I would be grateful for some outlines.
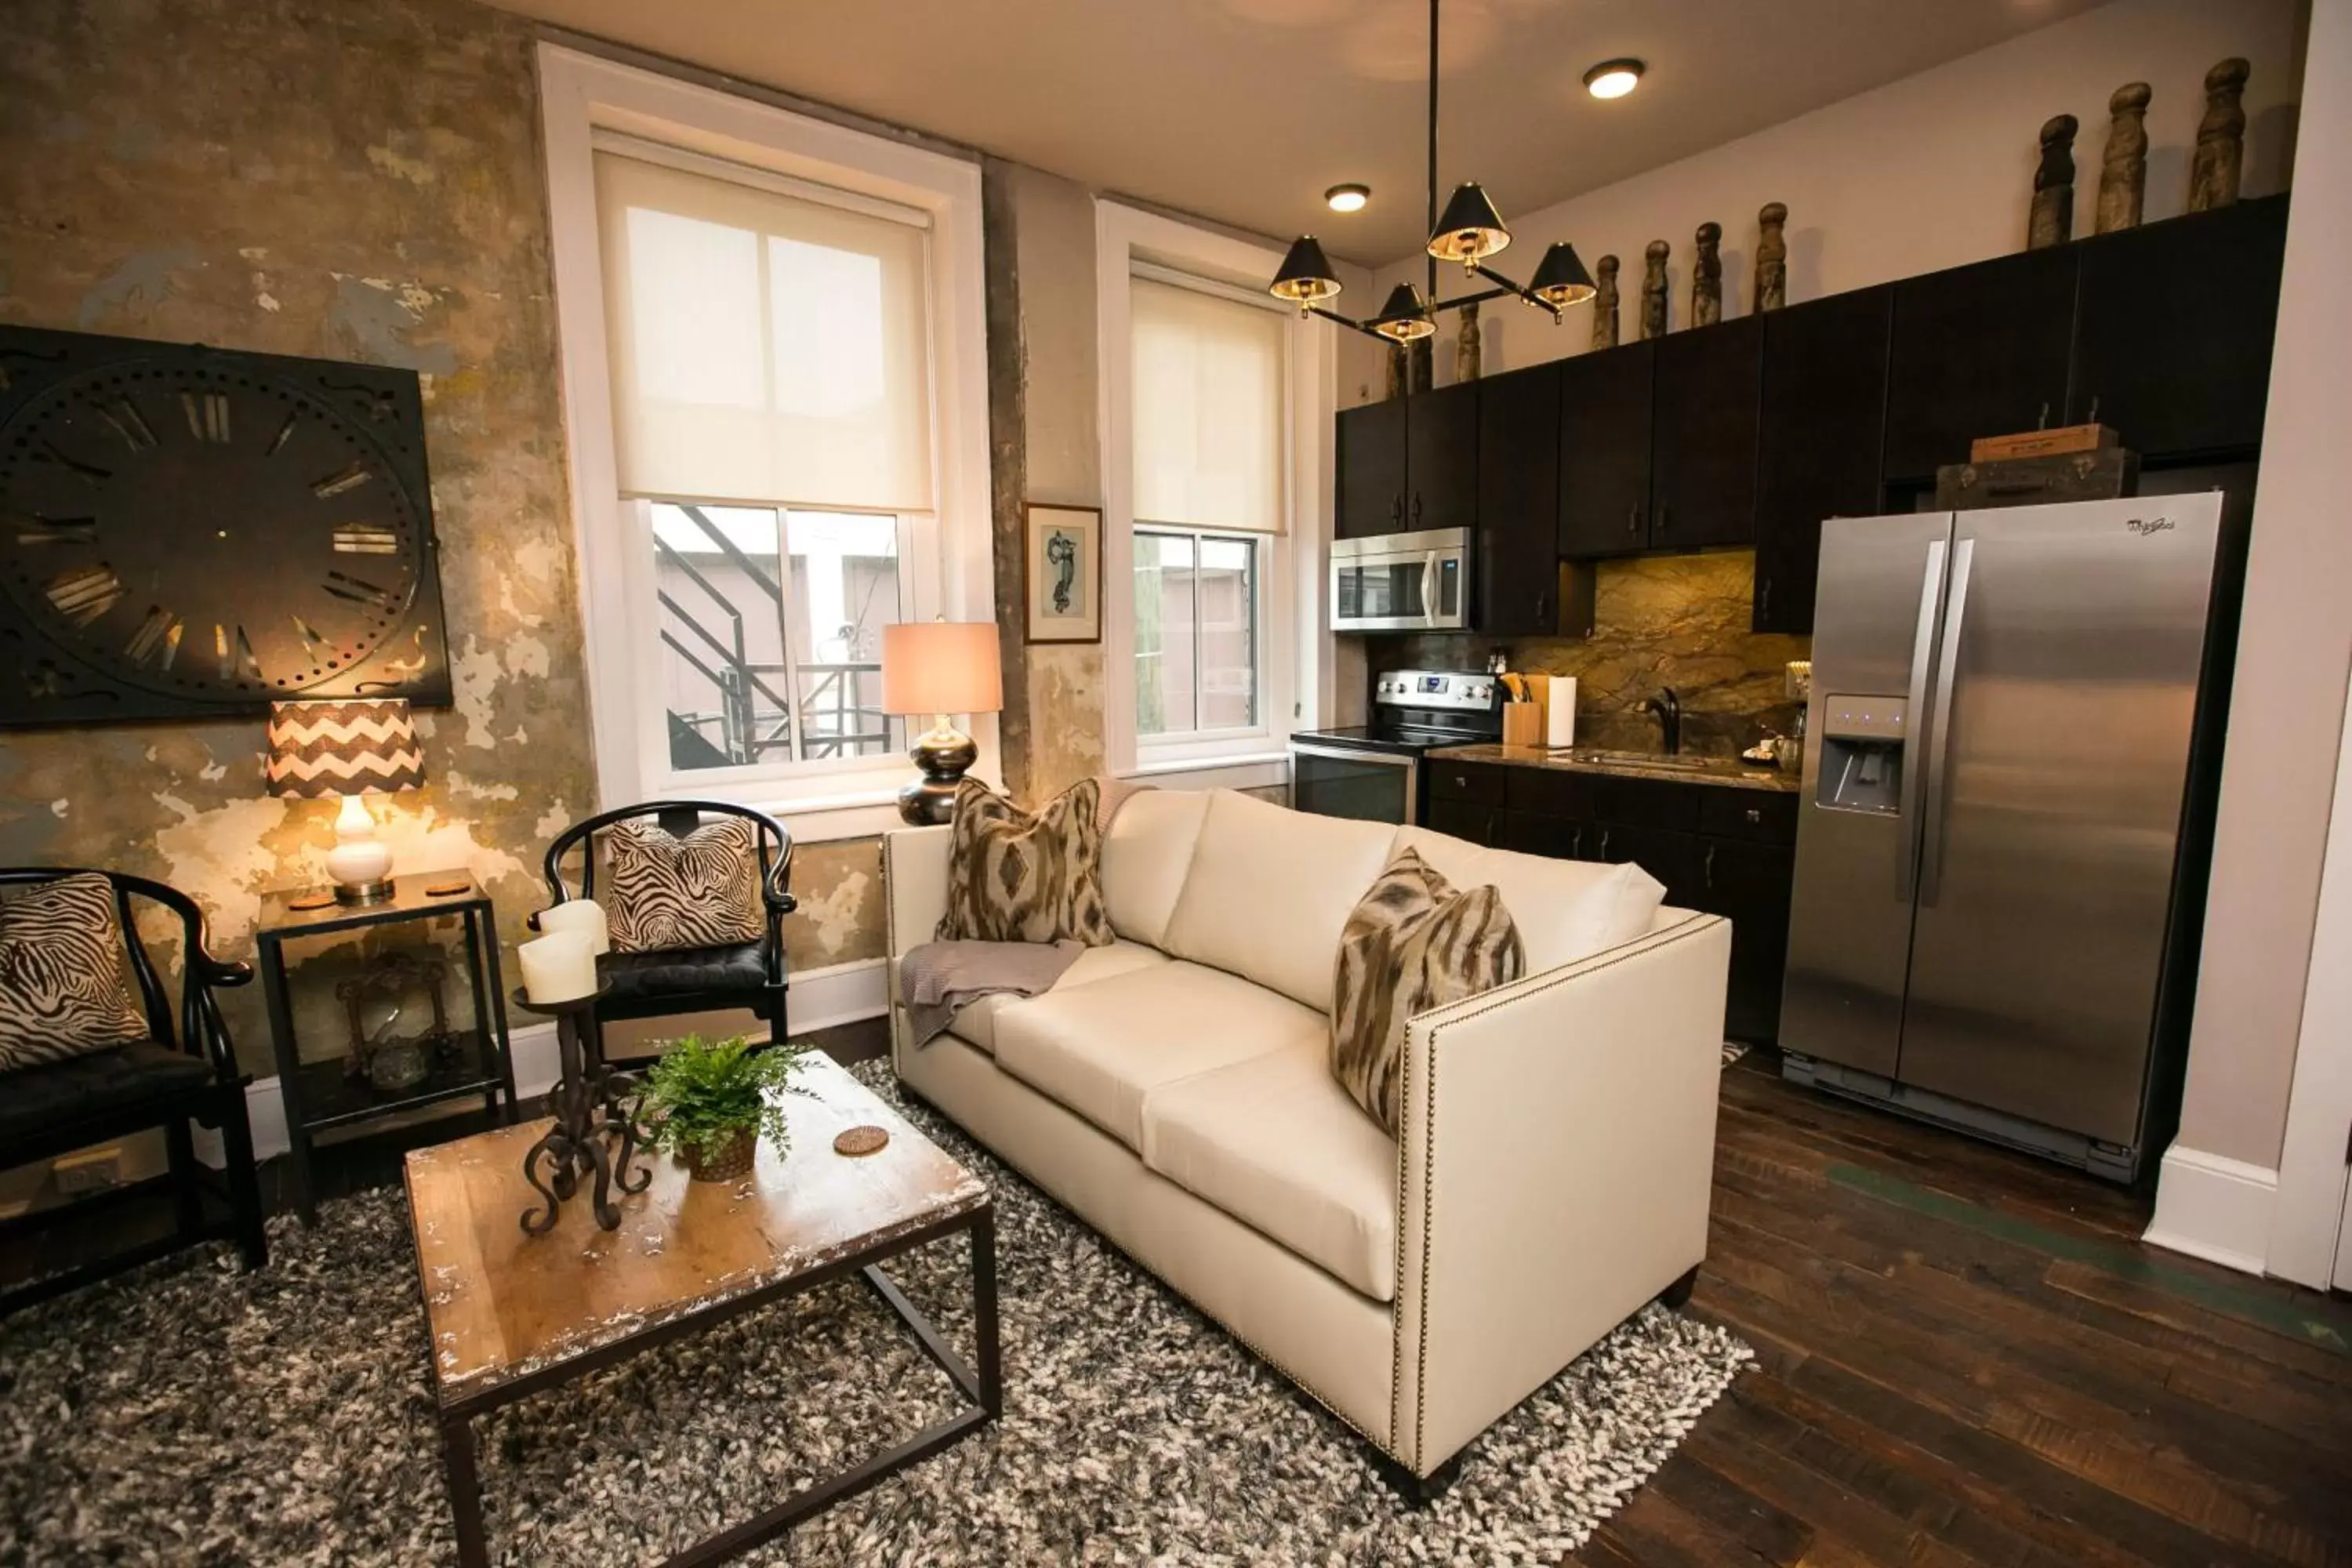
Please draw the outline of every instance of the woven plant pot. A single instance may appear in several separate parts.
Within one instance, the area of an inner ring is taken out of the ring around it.
[[[680,1153],[692,1181],[718,1183],[737,1181],[750,1173],[755,1163],[759,1140],[756,1129],[738,1129],[714,1156],[706,1155],[700,1143],[686,1142]]]

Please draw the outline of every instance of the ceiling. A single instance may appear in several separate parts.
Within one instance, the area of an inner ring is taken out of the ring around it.
[[[508,9],[971,145],[1112,191],[1274,237],[1315,231],[1339,258],[1378,266],[1417,253],[1423,239],[1427,10],[1422,0],[496,0]],[[1451,0],[1444,5],[1441,184],[1479,178],[1507,216],[1536,210],[2094,7],[2095,0]],[[1589,66],[1620,55],[1645,59],[1649,74],[1631,97],[1604,104],[1580,87]],[[1320,193],[1344,180],[1370,184],[1372,204],[1352,216],[1327,211]]]

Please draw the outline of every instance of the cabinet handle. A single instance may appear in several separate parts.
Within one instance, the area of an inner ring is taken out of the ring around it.
[[[1745,818],[1748,823],[1760,826],[1761,818],[1761,813],[1760,808],[1751,807],[1745,810]]]
[[[1641,508],[1637,505],[1629,509],[1628,521],[1628,534],[1638,534],[1640,527]]]
[[[2045,429],[2049,427],[2049,422],[2051,404],[2045,400],[2041,405],[2036,429]]]
[[[1766,577],[1760,584],[1759,599],[1758,620],[1769,620],[1772,583],[1771,578]]]
[[[2084,423],[2095,425],[2098,421],[2100,398],[2095,394],[2090,400]]]
[[[1401,526],[1403,521],[1404,501],[1401,494],[1392,498],[1391,511],[1391,522]]]
[[[1717,851],[1717,845],[1709,843],[1706,851],[1703,866],[1704,887],[1709,891],[1714,890],[1713,871]]]
[[[1549,594],[1539,593],[1536,600],[1535,617],[1539,624],[1548,617]]]
[[[1656,531],[1662,537],[1670,531],[1671,509],[1661,505],[1656,513]]]
[[[1575,826],[1571,839],[1570,858],[1581,859],[1581,850],[1583,824],[1580,823]]]
[[[1421,520],[1423,511],[1423,503],[1420,492],[1414,491],[1412,497],[1411,511],[1412,521],[1417,525]]]
[[[1612,829],[1604,826],[1599,847],[1598,858],[1603,861],[1607,860],[1611,842]]]

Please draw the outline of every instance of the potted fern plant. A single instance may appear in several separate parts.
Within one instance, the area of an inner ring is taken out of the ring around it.
[[[809,1093],[789,1080],[803,1066],[809,1047],[787,1044],[755,1052],[742,1036],[713,1043],[692,1034],[675,1043],[650,1068],[640,1110],[650,1145],[679,1157],[694,1181],[720,1182],[738,1180],[752,1169],[762,1136],[783,1156],[790,1152],[790,1129],[777,1096],[782,1092]]]

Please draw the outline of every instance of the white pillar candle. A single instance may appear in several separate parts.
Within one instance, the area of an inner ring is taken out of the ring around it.
[[[539,928],[544,933],[576,932],[589,937],[593,954],[601,955],[610,951],[607,920],[602,906],[593,900],[570,900],[541,911],[539,917]]]
[[[598,986],[594,954],[587,935],[579,931],[562,931],[523,943],[517,950],[528,999],[534,1005],[549,1005],[578,999],[593,994]]]

